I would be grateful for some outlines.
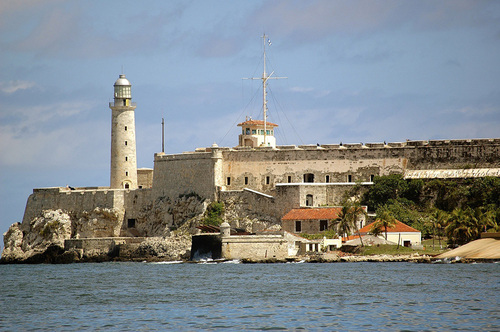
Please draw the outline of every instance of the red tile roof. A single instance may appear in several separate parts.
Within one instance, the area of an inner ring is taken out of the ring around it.
[[[316,208],[299,208],[290,210],[286,215],[282,217],[282,220],[323,220],[327,219],[329,220],[336,219],[342,208],[340,207],[335,207],[325,208],[320,207]]]
[[[387,229],[388,233],[413,232],[421,232],[397,220],[396,221],[396,225],[393,227]],[[369,233],[372,227],[372,224],[368,224],[359,230],[361,234],[362,233]]]
[[[236,126],[253,125],[259,125],[264,126],[264,121],[262,120],[247,120],[247,121],[240,123]],[[278,127],[278,125],[270,122],[266,122],[266,126],[271,127]]]

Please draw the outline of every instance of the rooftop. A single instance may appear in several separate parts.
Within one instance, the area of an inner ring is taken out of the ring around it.
[[[264,121],[262,120],[245,120],[247,121],[238,124],[238,126],[252,126],[250,125],[264,126]],[[278,125],[270,122],[266,122],[267,127],[278,127]]]
[[[387,231],[389,233],[412,232],[421,232],[397,220],[396,221],[396,225],[393,227],[388,228]],[[368,224],[359,230],[359,231],[362,235],[370,232],[372,225],[373,224]]]
[[[282,220],[322,220],[326,219],[331,220],[337,218],[342,208],[340,207],[318,207],[314,208],[299,208],[290,210],[286,215],[282,217]]]

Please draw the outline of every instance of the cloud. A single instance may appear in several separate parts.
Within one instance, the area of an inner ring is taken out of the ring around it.
[[[291,44],[300,43],[311,43],[340,34],[347,34],[353,37],[410,27],[411,29],[433,31],[458,27],[496,26],[498,19],[498,3],[483,1],[460,0],[454,1],[435,1],[431,0],[413,1],[399,1],[395,0],[379,1],[366,0],[352,1],[348,0],[336,1],[300,1],[280,1],[266,2],[249,17],[247,23],[248,27],[266,27],[267,31],[287,37]]]
[[[300,87],[296,86],[298,87],[292,87],[291,86],[290,91],[295,92],[302,93],[306,93],[314,91],[314,88],[310,87]]]
[[[31,32],[29,36],[18,44],[17,48],[22,51],[30,51],[34,50],[46,52],[58,52],[63,47],[71,49],[76,40],[75,33],[78,29],[77,25],[78,19],[78,13],[68,11],[61,8],[54,8],[42,17],[41,22]]]
[[[0,91],[1,91],[6,94],[12,94],[18,91],[19,90],[26,90],[32,88],[36,86],[36,82],[17,80],[13,81],[5,82],[0,82]]]
[[[206,40],[200,47],[197,52],[200,56],[205,57],[223,57],[233,55],[238,52],[241,48],[241,44],[239,44],[236,38],[225,38],[215,37],[208,40]]]

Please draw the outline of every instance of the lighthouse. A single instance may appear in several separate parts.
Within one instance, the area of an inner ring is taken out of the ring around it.
[[[111,132],[111,162],[110,185],[110,189],[137,189],[137,170],[136,149],[135,126],[135,112],[136,104],[131,102],[132,97],[131,92],[131,85],[125,75],[121,74],[114,84],[114,101],[110,102],[109,106],[112,111]]]

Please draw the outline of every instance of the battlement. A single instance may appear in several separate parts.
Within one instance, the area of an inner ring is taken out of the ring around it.
[[[245,146],[233,147],[205,147],[207,148],[200,147],[191,152],[185,152],[182,154],[203,153],[212,152],[213,150],[226,151],[269,151],[292,150],[328,150],[351,149],[366,149],[397,148],[439,147],[444,147],[448,146],[452,147],[465,146],[483,146],[500,145],[500,138],[489,138],[485,139],[466,139],[444,140],[409,140],[402,142],[392,142],[350,143],[328,144],[316,144],[292,145],[282,145],[274,147],[256,147],[254,148]]]

